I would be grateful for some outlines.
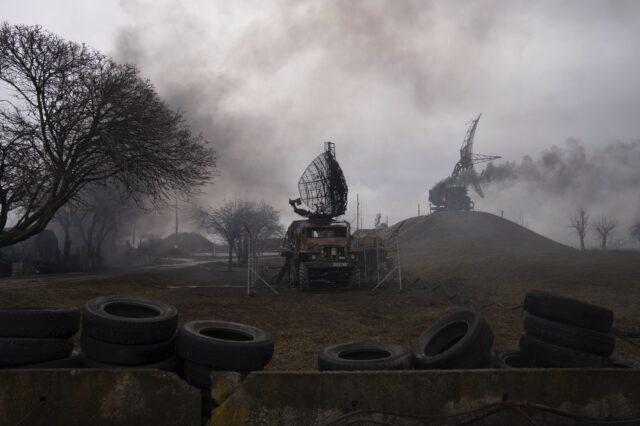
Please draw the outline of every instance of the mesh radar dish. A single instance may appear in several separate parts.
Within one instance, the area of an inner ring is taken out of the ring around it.
[[[333,218],[344,214],[347,207],[347,201],[348,189],[343,172],[335,157],[335,144],[330,142],[325,142],[325,149],[323,153],[316,157],[303,173],[298,183],[300,199],[296,201],[295,205],[305,204],[310,210],[308,211],[294,207],[295,211],[303,216]]]

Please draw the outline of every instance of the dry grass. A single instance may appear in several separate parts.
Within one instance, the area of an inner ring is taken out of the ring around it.
[[[246,270],[227,272],[223,263],[211,263],[171,270],[48,277],[20,281],[26,284],[51,283],[39,287],[0,289],[0,297],[4,306],[69,304],[81,307],[86,300],[100,295],[121,294],[160,299],[177,305],[182,322],[197,319],[217,319],[248,323],[269,330],[276,338],[276,352],[268,370],[315,370],[317,352],[329,344],[352,340],[370,339],[411,345],[416,337],[433,321],[447,312],[466,308],[479,309],[493,326],[496,348],[516,348],[524,313],[520,308],[508,309],[521,303],[525,293],[531,289],[542,289],[573,296],[612,308],[616,314],[615,327],[640,333],[640,254],[631,252],[584,253],[562,246],[494,216],[464,213],[415,219],[411,227],[407,226],[401,241],[406,290],[401,293],[389,285],[374,295],[367,291],[346,291],[299,293],[285,287],[279,287],[280,295],[276,296],[264,287],[258,288],[256,296],[248,297],[243,288],[222,288],[213,286],[245,284]],[[615,356],[640,360],[640,348],[618,339]],[[271,279],[276,274],[280,259],[272,259]]]

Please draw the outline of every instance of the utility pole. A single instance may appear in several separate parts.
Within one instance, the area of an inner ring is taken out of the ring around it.
[[[360,207],[359,194],[357,194],[357,206],[356,225],[356,230],[359,230],[360,228]]]

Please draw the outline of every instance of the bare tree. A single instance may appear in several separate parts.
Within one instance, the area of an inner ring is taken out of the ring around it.
[[[571,215],[569,228],[575,229],[575,230],[579,237],[581,250],[585,250],[585,245],[584,243],[588,228],[589,217],[586,213],[584,209],[580,209],[577,213],[572,216]]]
[[[138,201],[145,197],[155,205],[163,204],[175,193],[190,194],[196,186],[206,183],[210,178],[217,159],[215,152],[202,144],[202,137],[192,135],[180,112],[174,112],[158,97],[152,84],[141,78],[134,65],[121,65],[86,46],[64,40],[36,26],[12,26],[5,23],[0,26],[0,81],[12,95],[12,99],[0,99],[0,247],[23,240],[43,230],[58,210],[88,184],[107,181],[120,192]]]
[[[282,235],[284,229],[280,223],[279,212],[275,210],[272,206],[263,201],[259,202],[248,201],[244,201],[245,207],[241,212],[243,225],[247,226],[253,237],[257,241],[277,235]],[[248,262],[249,250],[249,241],[247,233],[243,231],[237,243],[235,250],[240,264],[245,264]]]
[[[236,242],[239,239],[242,232],[242,221],[239,213],[243,206],[238,200],[234,201],[225,202],[220,206],[216,208],[197,208],[194,214],[194,220],[198,225],[209,233],[218,236],[228,243],[228,270],[232,271],[232,265],[233,249]]]
[[[602,215],[596,222],[594,226],[595,231],[599,234],[601,242],[601,249],[606,251],[607,245],[607,241],[610,233],[614,230],[617,225],[616,221],[612,219],[608,218]]]
[[[271,206],[265,202],[259,203],[242,199],[225,202],[217,208],[197,208],[194,217],[194,221],[209,233],[219,236],[228,243],[228,269],[232,271],[232,260],[234,249],[241,265],[245,263],[248,255],[247,246],[247,240],[243,237],[245,224],[254,236],[260,239],[281,233],[283,229],[279,222],[279,213]]]

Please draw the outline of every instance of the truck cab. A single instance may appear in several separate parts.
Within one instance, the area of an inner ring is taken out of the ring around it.
[[[290,283],[301,290],[308,290],[316,286],[360,287],[360,273],[357,252],[351,248],[351,236],[349,223],[342,221],[322,221],[310,219],[295,221],[290,225],[285,236],[281,250],[281,254],[286,258],[286,266]]]

